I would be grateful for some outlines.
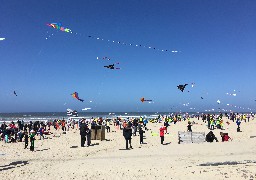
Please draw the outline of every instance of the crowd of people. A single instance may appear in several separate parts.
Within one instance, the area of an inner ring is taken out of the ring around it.
[[[111,127],[113,124],[115,130],[123,130],[123,134],[126,144],[126,149],[131,149],[132,147],[131,142],[132,136],[140,135],[139,142],[141,144],[145,143],[143,142],[144,133],[148,130],[147,125],[149,123],[158,123],[162,124],[159,130],[159,135],[161,144],[165,143],[164,142],[164,135],[168,133],[168,127],[182,121],[188,121],[187,130],[188,132],[192,132],[192,126],[197,122],[193,121],[189,121],[191,117],[196,117],[199,121],[201,117],[202,122],[206,123],[207,127],[210,131],[205,138],[206,142],[211,142],[215,141],[218,142],[218,140],[214,134],[215,129],[225,130],[223,116],[227,117],[229,119],[237,124],[237,132],[241,132],[240,126],[243,121],[248,122],[254,119],[254,114],[241,114],[235,113],[225,114],[219,113],[221,114],[205,114],[193,116],[186,114],[180,115],[182,114],[158,115],[160,116],[150,119],[145,118],[147,117],[134,118],[130,118],[122,119],[117,117],[112,119],[106,118],[100,118],[82,119],[79,121],[61,119],[63,120],[58,120],[42,122],[36,121],[25,122],[22,120],[18,120],[15,124],[13,121],[8,124],[4,121],[0,126],[0,139],[6,143],[25,142],[25,148],[28,148],[29,142],[30,140],[30,150],[33,151],[34,147],[35,137],[37,136],[39,140],[43,140],[47,134],[51,134],[51,130],[52,126],[55,130],[61,130],[64,132],[69,131],[70,128],[75,129],[79,129],[81,138],[81,147],[88,147],[91,145],[92,133],[93,128],[96,132],[98,126],[104,126],[107,133],[110,133]],[[220,135],[223,142],[226,141],[232,140],[227,133],[221,132]],[[230,122],[227,121],[226,123],[228,126]]]

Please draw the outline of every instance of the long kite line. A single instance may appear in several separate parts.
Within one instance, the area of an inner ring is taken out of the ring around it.
[[[129,46],[142,47],[158,51],[165,52],[178,53],[181,51],[174,50],[164,49],[160,49],[153,46],[148,46],[140,44],[126,43],[126,42],[111,40],[98,37],[90,35],[89,35],[86,37],[97,40],[110,42],[113,43],[117,43],[117,44]],[[61,23],[47,23],[46,25],[55,29],[65,32],[73,34],[78,34],[83,35],[80,33],[76,33],[72,32],[72,30],[68,28],[63,27]],[[50,34],[49,36],[45,38],[47,39],[52,36]],[[53,34],[52,35],[53,37]]]

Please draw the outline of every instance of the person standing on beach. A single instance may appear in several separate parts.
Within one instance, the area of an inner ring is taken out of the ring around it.
[[[241,122],[239,116],[236,121],[237,127],[237,132],[240,132],[240,126]]]
[[[66,131],[66,122],[63,117],[63,120],[61,122],[62,130],[63,132]]]
[[[250,115],[248,113],[246,117],[248,122],[249,122],[250,118]]]
[[[81,143],[81,147],[85,147],[84,146],[86,139],[86,123],[85,125],[84,120],[81,121],[80,129]]]
[[[116,120],[116,127],[117,131],[119,128],[119,124],[120,122],[118,118]]]
[[[166,126],[161,126],[159,130],[160,130],[160,131],[161,144],[163,144],[164,140],[164,132],[166,128],[164,127]]]
[[[146,131],[148,130],[147,127],[148,120],[145,118],[143,120],[143,124]]]
[[[167,129],[169,125],[167,118],[164,123],[165,128],[166,132],[165,134],[168,134]]]
[[[145,133],[145,130],[144,132],[140,126],[139,130],[140,138],[140,144],[143,144],[143,133]]]
[[[40,141],[42,137],[43,141],[44,139],[44,128],[42,127],[40,127],[39,132],[38,130],[40,137]]]
[[[108,120],[106,120],[106,127],[107,133],[110,132],[110,121]]]
[[[30,139],[31,144],[30,149],[30,151],[34,151],[34,147],[35,135],[35,131],[33,130],[31,130]]]
[[[133,121],[133,126],[134,132],[134,136],[136,136],[137,129],[138,125],[138,120],[135,118]]]
[[[132,148],[131,144],[132,130],[131,125],[129,122],[128,124],[123,130],[123,135],[126,141],[126,149],[130,149],[128,147],[128,143],[129,143],[131,150]]]
[[[188,132],[192,132],[192,126],[190,120],[188,123],[187,130]]]
[[[29,139],[28,133],[29,132],[25,131],[25,137],[24,135],[25,141],[25,148],[23,149],[27,149],[28,145],[28,137]]]
[[[91,128],[90,130],[87,124],[86,127],[86,137],[87,143],[87,147],[89,147],[91,143]]]

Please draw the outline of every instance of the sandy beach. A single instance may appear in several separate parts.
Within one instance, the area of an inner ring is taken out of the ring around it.
[[[178,144],[178,131],[187,131],[187,122],[183,121],[176,124],[172,124],[168,129],[169,133],[165,135],[164,145],[160,145],[160,136],[152,136],[152,133],[159,133],[159,129],[162,123],[150,123],[147,125],[150,130],[145,132],[144,144],[139,144],[139,136],[132,136],[132,143],[133,149],[129,150],[125,150],[125,140],[123,136],[122,130],[116,130],[112,124],[110,133],[106,133],[106,140],[101,141],[97,140],[92,140],[92,146],[86,147],[80,147],[80,139],[79,130],[73,129],[62,135],[62,130],[55,131],[44,140],[39,140],[39,135],[36,139],[34,153],[24,148],[24,142],[12,143],[8,143],[0,142],[0,175],[1,179],[60,179],[64,180],[75,179],[207,179],[256,179],[256,136],[255,130],[256,124],[255,119],[249,122],[242,122],[241,127],[241,132],[236,132],[236,123],[230,121],[230,125],[225,124],[225,130],[214,129],[214,133],[217,137],[219,142],[195,144]],[[196,123],[192,127],[193,132],[209,132],[205,123],[194,118],[190,119]],[[220,132],[228,132],[233,141],[225,142],[221,142]],[[223,121],[228,121],[225,117]]]

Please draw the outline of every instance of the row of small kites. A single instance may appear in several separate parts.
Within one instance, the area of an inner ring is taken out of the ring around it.
[[[90,35],[87,35],[87,37],[93,39],[97,40],[104,41],[112,43],[116,43],[116,44],[129,46],[142,47],[150,49],[159,51],[164,52],[178,53],[181,51],[176,50],[160,49],[153,46],[148,46],[140,44],[127,43],[125,42],[112,40],[94,36]],[[69,33],[77,35],[83,35],[80,33],[76,33],[71,30],[71,29],[64,27],[63,27],[61,23],[47,23],[46,25],[57,30],[59,30],[63,32]],[[46,40],[52,37],[55,34],[49,34],[46,38]]]
[[[72,97],[82,102],[84,102],[84,100],[80,98],[78,93],[76,92],[75,92],[71,94]],[[239,106],[231,104],[225,104],[228,106],[240,109],[244,109],[253,110],[250,108],[246,108]],[[147,102],[151,103],[154,101],[151,99],[147,99],[143,97],[141,98],[140,99],[140,100],[142,103]],[[189,106],[190,103],[183,103],[185,104],[181,104],[184,106]],[[15,90],[13,93],[16,96],[18,96]],[[83,108],[85,109],[81,109],[84,110],[88,110],[92,108]],[[219,100],[217,100],[217,103],[219,104],[222,102]],[[224,111],[228,111],[227,110],[219,108],[217,109],[221,110],[220,109]],[[210,110],[204,110],[207,111],[213,111],[216,109],[212,109]],[[193,110],[191,109],[196,109],[191,107],[190,109]],[[90,102],[92,102],[91,100]]]

